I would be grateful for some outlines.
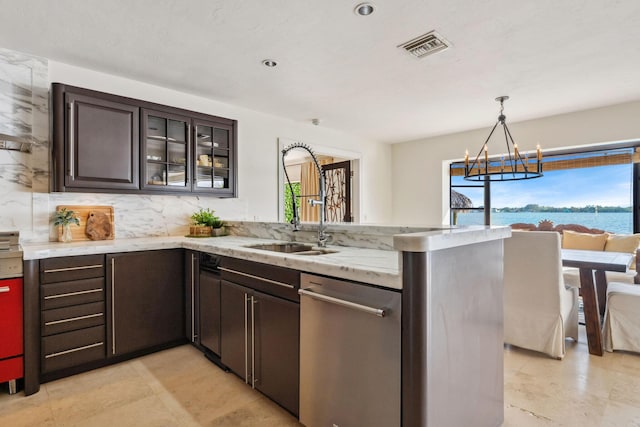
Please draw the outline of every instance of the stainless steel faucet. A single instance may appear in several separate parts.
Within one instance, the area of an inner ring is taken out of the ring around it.
[[[292,221],[294,232],[299,230],[300,221],[295,200],[297,199],[293,192],[286,169],[285,161],[284,160],[288,152],[296,148],[300,148],[305,150],[310,154],[318,172],[319,180],[319,194],[315,195],[302,195],[298,197],[318,197],[318,199],[309,199],[309,204],[313,206],[320,206],[318,230],[318,247],[325,247],[329,237],[326,233],[325,214],[325,202],[326,196],[324,176],[322,172],[322,169],[316,156],[312,149],[307,145],[301,142],[297,142],[285,147],[282,151],[282,160],[283,168],[292,196],[293,219]]]

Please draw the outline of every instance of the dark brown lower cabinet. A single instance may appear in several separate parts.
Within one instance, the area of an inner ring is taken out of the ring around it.
[[[46,380],[68,375],[77,370],[85,369],[88,364],[97,363],[105,359],[105,302],[104,293],[105,281],[104,255],[86,255],[88,256],[65,257],[45,259],[39,262],[39,291],[40,321],[39,336],[41,343],[40,375]],[[28,331],[26,353],[29,353],[31,331]],[[32,366],[27,366],[27,375],[31,376]],[[34,285],[31,277],[27,283],[29,287]],[[27,317],[32,314],[25,311]]]
[[[273,296],[223,280],[221,284],[221,362],[251,385],[294,414],[298,415],[299,401],[299,304],[285,299]]]
[[[183,249],[178,249],[108,254],[106,260],[107,271],[106,278],[107,316],[107,357],[123,355],[184,340],[185,320],[185,303]]]
[[[199,302],[198,306],[199,310],[199,331],[200,345],[218,355],[220,355],[220,275],[207,271],[201,271],[199,275]]]
[[[226,281],[221,282],[221,362],[231,370],[242,378],[248,383],[250,379],[250,356],[249,351],[250,335],[248,309],[252,290]]]
[[[299,324],[300,304],[254,291],[254,307],[253,316],[255,325],[254,332],[254,348],[255,354],[254,381],[256,388],[294,414],[298,415],[299,401]]]

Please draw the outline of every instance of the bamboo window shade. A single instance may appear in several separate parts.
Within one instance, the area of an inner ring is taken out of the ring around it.
[[[566,154],[562,155],[546,155],[543,159],[543,173],[549,171],[584,168],[625,164],[640,163],[640,148],[635,149],[627,148],[594,152]],[[450,172],[452,176],[464,176],[464,163],[460,162],[456,162],[451,165]],[[489,169],[490,172],[500,172],[499,159],[493,158],[489,161],[494,163]],[[536,167],[535,158],[529,158],[529,166],[534,171]],[[510,169],[505,166],[504,173],[508,173]]]
[[[319,220],[319,209],[324,209],[324,206],[312,206],[307,202],[311,198],[318,199],[319,189],[319,177],[317,169],[313,161],[301,164],[300,194],[303,196],[311,196],[301,198],[299,205],[300,207],[300,219],[304,222],[314,222]],[[328,164],[333,163],[333,157],[319,156],[318,160],[321,166]]]

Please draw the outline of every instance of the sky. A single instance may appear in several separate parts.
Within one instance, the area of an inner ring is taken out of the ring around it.
[[[541,206],[562,207],[581,207],[589,205],[614,206],[628,207],[632,205],[632,166],[628,164],[577,169],[573,169],[545,172],[543,177],[535,179],[515,181],[491,182],[492,208],[515,207],[522,207],[528,204],[537,204]],[[482,189],[459,188],[455,189],[473,200],[473,206],[483,206],[483,196]],[[469,184],[461,178],[456,183]]]

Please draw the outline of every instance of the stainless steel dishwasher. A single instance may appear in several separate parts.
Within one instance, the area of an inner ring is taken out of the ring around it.
[[[317,276],[303,273],[301,277],[300,340],[300,422],[307,427],[395,427],[401,425],[401,292]]]

